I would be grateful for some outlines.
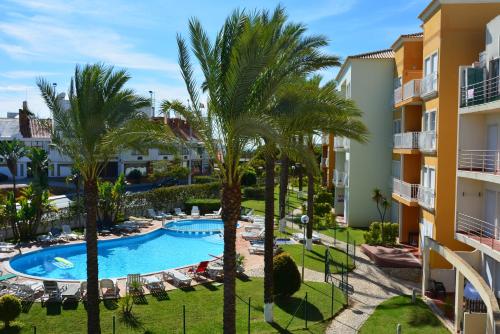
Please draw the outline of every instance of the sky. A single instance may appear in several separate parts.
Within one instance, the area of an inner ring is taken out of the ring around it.
[[[290,21],[304,23],[308,28],[308,34],[321,34],[328,38],[329,44],[324,51],[344,58],[349,55],[389,48],[399,35],[420,31],[420,22],[417,17],[430,0],[245,0],[186,0],[182,1],[162,0],[0,0],[0,117],[4,117],[7,112],[16,112],[26,99],[31,110],[40,117],[50,117],[49,111],[41,99],[36,83],[37,76],[57,84],[57,90],[66,92],[76,64],[82,64],[99,62],[127,69],[131,76],[128,86],[143,96],[149,97],[149,91],[154,91],[156,107],[165,99],[187,100],[187,95],[177,62],[176,34],[188,37],[188,19],[197,17],[213,39],[226,18],[234,9],[274,9],[279,3],[287,9]],[[334,68],[323,72],[325,80],[334,78],[338,70]]]

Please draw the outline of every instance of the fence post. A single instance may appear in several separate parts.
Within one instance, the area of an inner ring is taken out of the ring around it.
[[[251,332],[251,327],[250,323],[251,319],[251,313],[250,315],[251,309],[251,297],[249,297],[248,302],[248,334],[252,333]]]
[[[186,332],[186,314],[185,305],[183,305],[183,334],[187,333]]]
[[[305,329],[308,329],[308,321],[307,317],[308,317],[307,309],[308,297],[308,293],[306,292],[305,296],[304,311],[305,325]]]
[[[353,256],[353,264],[355,268],[356,265],[356,240],[354,240]]]
[[[115,322],[115,317],[113,314],[112,321],[112,333],[115,334],[116,329]]]
[[[334,232],[334,247],[336,244],[336,234],[337,228],[335,225]]]
[[[35,325],[33,325],[33,333],[36,334],[37,333],[37,329]]]
[[[331,288],[331,318],[333,318],[334,314],[334,299],[335,301],[334,296],[334,285],[332,281]]]

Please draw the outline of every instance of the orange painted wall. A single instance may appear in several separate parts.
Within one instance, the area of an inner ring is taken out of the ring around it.
[[[404,122],[405,122],[404,126],[405,132],[417,132],[421,131],[422,119],[422,111],[421,113],[422,107],[419,105],[408,105],[404,107]]]
[[[418,207],[412,207],[404,205],[401,205],[402,209],[401,212],[402,216],[401,219],[402,223],[401,228],[400,242],[405,243],[409,243],[409,233],[419,233],[419,217],[420,213]]]
[[[420,171],[421,157],[418,153],[413,155],[404,155],[403,172],[403,181],[413,184],[420,184]]]

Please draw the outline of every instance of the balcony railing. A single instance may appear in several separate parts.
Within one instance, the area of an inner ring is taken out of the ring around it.
[[[460,106],[463,107],[473,106],[490,102],[500,99],[500,77],[498,76],[493,78],[469,85],[460,88]]]
[[[418,140],[418,146],[421,151],[426,152],[435,152],[436,150],[436,135],[435,131],[425,131],[420,133]]]
[[[432,188],[419,185],[418,190],[418,203],[422,206],[428,209],[433,210],[434,210],[435,206],[435,190]]]
[[[350,141],[348,138],[344,137],[336,137],[338,136],[334,137],[334,149],[339,150],[345,150],[349,149],[350,145]]]
[[[403,92],[402,87],[399,87],[394,90],[394,104],[396,104],[402,101],[403,99]]]
[[[463,170],[496,174],[499,174],[500,170],[500,151],[490,150],[460,150],[458,156],[458,169]]]
[[[348,185],[348,175],[346,172],[342,172],[337,170],[334,170],[333,182],[336,188],[337,187],[347,187]]]
[[[393,181],[393,193],[409,201],[413,201],[417,202],[418,200],[418,184],[411,184],[403,181],[399,179],[394,178]]]
[[[400,133],[394,134],[394,148],[399,149],[418,149],[419,136],[419,132],[408,132],[404,133]]]
[[[420,96],[421,90],[421,80],[419,79],[415,79],[406,83],[403,87],[403,100],[405,100]]]
[[[433,72],[424,77],[421,82],[421,96],[429,95],[437,91],[437,87],[438,77],[437,72]]]
[[[457,213],[456,228],[456,233],[466,235],[471,238],[476,240],[496,250],[500,250],[499,232],[495,224],[490,223],[462,213]]]

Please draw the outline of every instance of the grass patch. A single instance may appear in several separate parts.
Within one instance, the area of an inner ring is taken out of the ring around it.
[[[336,232],[332,229],[319,230],[318,232],[325,235],[332,237],[336,237],[336,239],[342,241],[347,242],[347,235],[349,231],[349,242],[351,243],[356,240],[356,245],[359,245],[365,243],[363,235],[367,230],[366,229],[354,228],[349,227],[347,228],[337,228]]]
[[[374,312],[368,319],[362,327],[359,333],[365,334],[374,333],[378,333],[395,332],[397,324],[401,324],[402,333],[417,334],[425,334],[429,333],[438,334],[446,334],[450,332],[445,328],[428,307],[421,299],[417,299],[416,305],[411,303],[411,296],[398,296],[387,300],[379,305]]]
[[[315,244],[312,251],[305,250],[305,266],[306,268],[320,272],[324,272],[325,268],[324,256],[326,248],[326,246],[322,245],[317,245]],[[331,272],[335,273],[339,272],[340,266],[345,266],[347,259],[346,253],[335,249],[331,248],[331,254],[335,262],[335,265],[331,264]],[[295,244],[297,245],[282,245],[283,250],[290,254],[296,263],[300,266],[302,265],[302,253],[303,245]],[[353,269],[353,264],[351,259],[349,256],[349,269]]]
[[[243,200],[241,206],[247,208],[254,209],[254,214],[264,216],[265,212],[265,200],[252,200]],[[288,193],[288,203],[287,210],[289,209],[291,211],[294,209],[300,208],[305,200],[306,199],[298,199],[297,192],[289,190]],[[275,210],[275,217],[279,217],[279,186],[276,186],[274,192],[275,204],[274,202]]]
[[[182,307],[186,306],[186,333],[222,333],[223,286],[209,284],[183,290],[175,290],[168,293],[168,298],[159,300],[151,296],[146,296],[146,303],[133,306],[133,313],[140,321],[140,329],[134,329],[119,321],[119,308],[106,306],[101,302],[101,324],[103,333],[112,333],[112,316],[116,317],[116,333],[182,333]],[[309,330],[304,330],[303,312],[299,311],[296,318],[291,324],[288,330],[294,333],[324,333],[328,324],[327,320],[330,316],[331,285],[313,282],[306,282],[294,296],[286,300],[277,300],[274,313],[275,317],[275,324],[271,325],[266,323],[263,316],[263,280],[257,277],[250,280],[237,282],[237,333],[247,333],[248,297],[251,297],[251,333],[269,333],[284,332],[285,327],[300,303],[306,292],[308,293],[308,312]],[[33,333],[32,325],[37,325],[37,333],[86,333],[86,312],[83,304],[79,303],[77,307],[72,309],[63,309],[56,315],[48,315],[48,309],[41,307],[40,303],[35,303],[27,313],[22,313],[18,320],[22,322],[23,326],[16,329],[7,331],[0,326],[0,333]],[[345,302],[344,296],[336,289],[335,294],[335,313],[339,310]]]

